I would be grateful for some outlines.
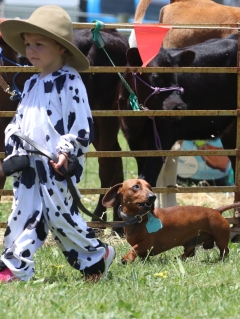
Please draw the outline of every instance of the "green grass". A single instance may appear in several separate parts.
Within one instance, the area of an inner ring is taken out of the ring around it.
[[[176,257],[182,254],[182,248],[176,248],[142,262],[138,258],[134,263],[123,266],[120,259],[126,254],[130,247],[125,240],[111,234],[109,228],[101,238],[115,247],[117,253],[116,258],[110,270],[110,274],[107,280],[94,284],[84,282],[78,272],[70,267],[55,244],[50,240],[40,249],[35,254],[35,277],[27,283],[23,282],[15,282],[0,285],[0,318],[9,319],[55,318],[62,319],[128,319],[132,318],[155,319],[192,319],[196,318],[227,319],[239,319],[240,259],[240,244],[229,243],[230,247],[230,254],[226,261],[218,262],[218,248],[206,251],[198,247],[195,257],[182,262]],[[97,159],[88,159],[83,178],[80,187],[99,187]],[[125,178],[136,176],[136,164],[134,159],[124,160]],[[0,204],[0,222],[6,222],[12,202],[2,202]],[[87,208],[92,211],[96,205],[98,196],[92,195],[87,195],[82,199]],[[4,189],[11,189],[11,179],[8,179]]]
[[[134,264],[123,266],[120,260],[128,249],[128,244],[119,242],[115,244],[117,256],[112,266],[109,278],[96,284],[85,283],[76,270],[71,269],[55,246],[45,247],[39,250],[35,255],[36,267],[36,275],[29,283],[15,282],[0,285],[0,314],[2,318],[56,318],[61,319],[82,318],[99,319],[116,318],[120,319],[133,318],[155,319],[208,318],[220,319],[231,318],[239,318],[239,303],[240,273],[239,256],[240,244],[231,244],[231,252],[229,257],[224,263],[217,261],[218,255],[217,248],[207,252],[199,249],[196,256],[185,262],[173,258],[181,253],[181,249],[177,248],[143,262],[136,260]],[[161,276],[161,272],[167,272],[165,278]]]

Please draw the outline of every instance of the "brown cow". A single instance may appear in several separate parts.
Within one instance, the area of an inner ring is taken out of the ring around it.
[[[210,0],[170,0],[170,4],[165,6],[160,10],[159,21],[160,23],[172,25],[173,24],[233,24],[240,23],[240,8],[236,7],[222,5]],[[212,38],[221,38],[235,32],[234,30],[212,29],[174,29],[169,31],[164,41],[163,46],[167,48],[176,47],[184,47],[202,42]],[[137,23],[141,23],[151,0],[140,0],[135,13],[134,22]]]

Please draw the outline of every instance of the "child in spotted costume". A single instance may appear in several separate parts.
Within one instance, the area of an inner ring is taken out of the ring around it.
[[[34,263],[33,256],[36,250],[43,245],[50,230],[60,249],[71,266],[84,274],[85,278],[97,279],[105,276],[115,256],[114,249],[95,238],[94,231],[89,227],[81,216],[75,203],[68,189],[67,183],[59,170],[62,165],[68,170],[68,155],[73,154],[77,156],[79,161],[72,180],[75,185],[80,181],[83,169],[84,157],[92,137],[93,123],[85,87],[78,72],[86,70],[89,66],[88,59],[72,44],[73,38],[73,33],[71,20],[68,14],[60,7],[51,5],[41,7],[34,11],[27,21],[19,20],[8,20],[2,23],[0,27],[4,40],[18,52],[27,57],[34,66],[42,69],[42,73],[33,75],[25,84],[21,99],[15,117],[5,130],[6,160],[15,155],[30,155],[30,166],[22,171],[13,174],[14,181],[13,185],[14,199],[12,207],[4,237],[4,249],[1,259],[0,281],[22,280],[27,282],[34,274]],[[46,157],[26,151],[34,149],[29,145],[13,135],[17,130],[27,136],[58,157],[58,162],[49,161]]]

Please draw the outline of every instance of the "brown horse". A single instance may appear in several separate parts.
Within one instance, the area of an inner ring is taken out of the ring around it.
[[[111,110],[114,102],[119,81],[119,76],[115,73],[82,73],[81,76],[86,87],[89,99],[89,103],[92,110]],[[93,145],[97,151],[117,151],[121,150],[117,137],[119,129],[118,121],[117,117],[95,117],[94,121],[95,137]],[[92,35],[90,29],[74,29],[74,43],[88,58],[91,66],[111,66],[111,63],[103,50],[98,48],[92,39]],[[105,43],[105,48],[115,65],[122,66],[126,66],[126,52],[128,48],[128,43],[127,38],[114,29],[101,30],[101,33]],[[123,181],[123,170],[121,158],[99,158],[99,175],[101,183],[101,188],[107,188]],[[7,57],[11,62],[1,59],[1,65],[13,65],[14,62],[20,63],[22,58],[1,39],[0,46],[2,49],[2,56]],[[0,110],[15,111],[19,101],[11,101],[8,94],[2,90],[0,97]],[[0,117],[0,152],[4,152],[4,129],[11,119],[3,117]],[[16,78],[16,84],[21,92],[25,81],[30,77],[30,73],[21,73]],[[97,216],[101,216],[107,210],[102,204],[103,195],[100,195],[98,203],[94,212]],[[6,82],[12,87],[14,73],[0,73]],[[0,188],[4,188],[5,178],[0,165]],[[114,213],[114,221],[119,219],[116,210]]]

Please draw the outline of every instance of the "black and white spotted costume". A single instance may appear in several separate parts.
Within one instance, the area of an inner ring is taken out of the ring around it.
[[[30,167],[19,173],[13,173],[14,181],[13,187],[14,197],[12,208],[4,238],[4,250],[1,259],[14,275],[23,280],[28,281],[34,274],[34,265],[33,256],[36,250],[42,246],[47,236],[48,230],[52,232],[54,238],[71,266],[88,274],[103,272],[104,268],[103,257],[106,251],[104,244],[95,238],[94,232],[86,223],[81,216],[74,202],[63,177],[56,173],[46,157],[34,154],[30,154]],[[41,79],[39,74],[33,75],[25,84],[23,94],[15,116],[5,131],[6,156],[27,154],[25,149],[33,149],[30,145],[16,137],[12,137],[13,133],[19,130],[49,151],[57,155],[59,151],[71,153],[78,156],[79,162],[76,175],[72,177],[74,185],[80,181],[83,169],[84,158],[83,154],[87,152],[92,135],[93,123],[86,90],[79,74],[71,67],[65,66],[58,71],[48,75]]]

